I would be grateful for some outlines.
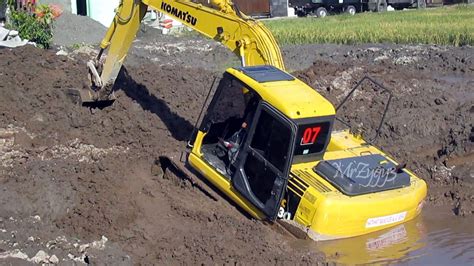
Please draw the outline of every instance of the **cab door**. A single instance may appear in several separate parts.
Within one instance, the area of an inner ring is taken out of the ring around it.
[[[265,102],[261,102],[258,107],[253,120],[244,145],[238,156],[236,170],[232,177],[232,186],[244,197],[265,215],[268,220],[275,220],[286,188],[293,154],[292,152],[294,147],[296,127],[291,121]]]

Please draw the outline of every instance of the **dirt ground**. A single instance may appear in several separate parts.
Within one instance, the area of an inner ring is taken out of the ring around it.
[[[161,155],[179,158],[212,80],[236,60],[224,48],[202,39],[186,38],[177,43],[172,39],[154,36],[152,31],[141,32],[117,82],[117,100],[112,107],[100,110],[81,107],[71,89],[88,85],[84,61],[92,56],[75,52],[65,56],[57,56],[54,51],[45,51],[31,47],[0,50],[0,249],[0,262],[8,264],[55,262],[68,262],[121,265],[136,264],[313,264],[326,260],[317,250],[296,249],[288,244],[288,237],[273,227],[251,219],[209,187],[196,186],[169,170],[163,174],[156,162]],[[407,165],[429,184],[428,205],[451,206],[455,219],[472,218],[474,213],[474,69],[473,47],[453,48],[430,46],[401,46],[379,45],[352,46],[315,45],[283,48],[287,65],[296,75],[337,104],[353,85],[366,74],[393,90],[394,99],[376,144]],[[387,101],[374,97],[381,93],[370,86],[363,86],[369,92],[356,94],[339,115],[356,128],[368,131],[376,128],[381,104]]]

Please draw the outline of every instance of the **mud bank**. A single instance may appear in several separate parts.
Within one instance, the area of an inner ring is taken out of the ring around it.
[[[445,47],[425,46],[411,46],[389,47],[373,46],[361,48],[343,49],[339,52],[325,53],[307,69],[294,73],[299,77],[329,99],[337,106],[357,83],[365,76],[371,77],[393,92],[393,98],[379,137],[374,143],[402,162],[428,182],[429,188],[428,204],[450,206],[454,214],[460,216],[471,216],[474,212],[474,62],[472,55],[472,48],[450,49]],[[367,140],[374,136],[389,96],[366,82],[361,87],[339,112],[339,117],[350,124],[353,129],[363,132]]]
[[[323,260],[323,256],[314,251],[293,249],[287,245],[286,238],[260,222],[250,219],[224,199],[211,197],[201,189],[167,171],[163,172],[154,164],[160,155],[177,156],[184,146],[194,120],[199,111],[200,102],[213,78],[213,73],[202,69],[187,70],[177,66],[163,67],[147,65],[123,71],[117,83],[118,100],[112,107],[102,110],[91,110],[75,104],[75,96],[68,90],[86,84],[86,70],[82,61],[63,57],[31,47],[25,47],[15,50],[0,50],[1,95],[0,104],[0,154],[1,158],[0,173],[0,255],[8,262],[31,261],[40,250],[44,251],[41,261],[48,262],[55,261],[53,255],[60,261],[88,261],[92,263],[119,264],[143,263],[212,264],[233,263],[262,264],[315,263]]]

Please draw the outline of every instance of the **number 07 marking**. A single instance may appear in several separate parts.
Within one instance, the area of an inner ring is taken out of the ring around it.
[[[311,145],[315,143],[319,134],[321,130],[321,127],[319,126],[316,127],[308,128],[304,131],[304,133],[301,141],[301,145]]]

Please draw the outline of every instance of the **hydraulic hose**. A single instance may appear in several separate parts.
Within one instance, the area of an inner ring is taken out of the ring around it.
[[[129,22],[133,15],[134,10],[135,8],[135,4],[133,4],[131,10],[130,15],[125,19],[120,16],[120,11],[117,11],[116,14],[117,18],[119,22],[125,24]],[[119,10],[122,8],[124,0],[121,0]],[[129,1],[133,1],[135,0],[131,0]]]

